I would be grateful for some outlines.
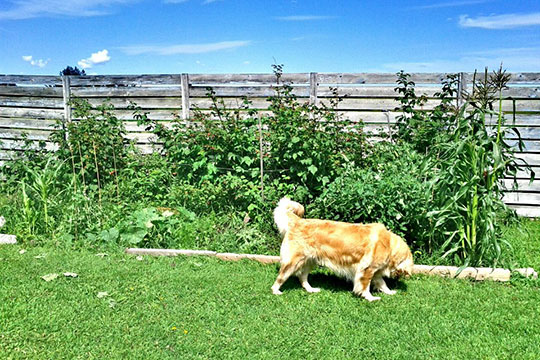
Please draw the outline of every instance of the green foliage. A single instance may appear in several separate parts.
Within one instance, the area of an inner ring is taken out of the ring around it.
[[[415,85],[414,81],[410,80],[410,75],[401,71],[396,74],[398,78],[395,82],[399,85],[394,89],[400,96],[395,99],[401,104],[394,110],[402,112],[396,119],[396,134],[399,139],[413,145],[416,150],[422,152],[428,152],[433,145],[447,140],[445,136],[451,130],[455,121],[457,110],[452,104],[455,100],[455,96],[457,95],[459,78],[457,74],[449,74],[443,81],[441,91],[434,94],[439,103],[430,112],[423,110],[423,106],[427,103],[428,99],[426,95],[417,96],[415,92]]]
[[[427,249],[429,245],[428,231],[430,226],[426,215],[430,209],[430,193],[426,177],[428,176],[429,162],[423,155],[419,154],[408,145],[396,145],[381,143],[376,146],[373,153],[370,157],[372,161],[371,167],[365,168],[358,168],[350,167],[344,173],[328,186],[326,190],[316,200],[310,210],[315,217],[327,218],[341,221],[367,223],[378,222],[385,224],[388,228],[403,236],[414,249]]]
[[[441,254],[445,262],[457,264],[493,265],[503,257],[502,251],[508,247],[499,237],[503,216],[509,212],[502,202],[504,179],[528,167],[516,159],[514,148],[505,143],[507,132],[513,131],[520,139],[520,132],[507,126],[501,109],[502,91],[509,77],[502,69],[473,83],[472,94],[461,94],[467,103],[459,109],[454,106],[458,77],[453,74],[444,80],[442,90],[428,101],[439,103],[430,111],[423,110],[429,98],[415,95],[414,83],[405,72],[398,73],[397,88],[400,114],[392,142],[369,143],[362,122],[357,123],[341,118],[337,110],[340,100],[337,89],[333,89],[335,101],[322,100],[320,105],[299,101],[293,86],[282,82],[282,65],[275,65],[276,84],[265,115],[259,115],[247,98],[233,110],[209,88],[208,97],[212,105],[209,110],[196,109],[190,120],[175,119],[172,124],[153,120],[135,104],[130,105],[135,120],[156,135],[156,152],[147,156],[137,153],[126,139],[126,129],[110,103],[94,107],[80,98],[73,101],[74,121],[66,124],[59,122],[51,139],[59,150],[49,153],[43,141],[37,145],[23,137],[25,152],[0,170],[6,181],[1,184],[0,211],[11,219],[8,230],[24,242],[53,244],[68,247],[136,246],[205,248],[222,251],[277,252],[279,240],[273,227],[272,210],[279,198],[287,195],[307,206],[309,216],[355,222],[381,222],[406,238],[416,251],[426,257]]]
[[[299,102],[293,91],[293,87],[289,84],[281,84],[282,66],[276,64],[274,68],[277,80],[277,84],[275,88],[276,94],[269,98],[271,114],[263,120],[267,128],[264,138],[270,144],[267,157],[266,167],[273,171],[286,173],[290,181],[305,187],[313,198],[320,194],[326,186],[338,176],[346,164],[351,162],[361,167],[368,146],[362,122],[355,123],[340,117],[339,113],[335,110],[342,99],[337,96],[337,89],[333,89],[336,100],[327,105],[317,106],[313,104]]]
[[[66,68],[61,71],[60,70],[60,75],[63,76],[69,76],[67,75],[74,76],[86,76],[86,73],[84,69],[79,69],[76,65],[75,67],[67,66]]]
[[[21,181],[28,181],[31,176],[27,170],[33,169],[35,170],[44,168],[51,156],[50,152],[46,148],[46,142],[42,140],[36,142],[30,139],[27,133],[23,133],[20,142],[21,151],[17,152],[12,161],[0,167],[0,177],[3,181],[0,182],[0,190],[5,193],[8,193],[17,189]]]
[[[166,200],[168,196],[174,192],[171,188],[174,184],[178,174],[165,158],[157,152],[145,155],[135,154],[130,154],[124,167],[118,171],[118,185],[122,200],[127,203],[132,203],[142,201],[154,202],[159,204]],[[111,190],[116,191],[116,189]]]
[[[355,123],[339,117],[335,110],[339,100],[319,107],[308,103],[300,103],[294,94],[292,85],[280,83],[282,66],[275,66],[276,80],[275,95],[269,98],[269,115],[258,117],[246,98],[237,109],[227,109],[222,99],[218,99],[212,89],[207,89],[212,105],[209,113],[196,108],[193,118],[188,121],[177,119],[171,127],[166,127],[157,121],[152,121],[136,107],[132,106],[136,118],[157,136],[157,140],[162,146],[162,152],[177,174],[192,184],[201,184],[207,181],[215,182],[226,173],[229,180],[235,183],[250,183],[241,197],[251,198],[251,190],[260,186],[260,162],[262,157],[265,184],[291,183],[295,189],[305,188],[306,200],[315,198],[326,185],[338,176],[346,163],[352,162],[361,165],[368,146],[362,123]],[[252,202],[246,202],[244,208],[256,205]]]
[[[95,184],[99,187],[105,182],[114,178],[117,171],[125,166],[129,150],[129,141],[125,138],[126,132],[123,122],[114,115],[114,108],[111,104],[105,103],[94,108],[87,100],[75,98],[71,101],[74,108],[73,117],[78,120],[67,123],[61,121],[57,122],[57,131],[51,135],[51,139],[59,145],[57,155],[60,160],[68,162],[71,166],[73,174],[80,176],[84,184]]]
[[[56,203],[55,198],[61,195],[63,191],[58,191],[58,176],[63,164],[59,163],[52,165],[50,161],[54,159],[49,157],[49,159],[42,170],[28,167],[26,171],[29,176],[28,182],[24,180],[20,182],[21,186],[20,189],[23,201],[23,213],[27,230],[30,235],[34,235],[37,226],[41,225],[44,232],[48,233],[53,225],[51,222],[50,206]]]
[[[254,111],[248,110],[249,102],[246,98],[238,109],[231,110],[227,109],[222,98],[218,99],[213,90],[209,87],[207,95],[212,102],[212,107],[210,113],[206,113],[199,109],[195,109],[193,118],[186,122],[177,118],[171,127],[166,127],[157,121],[149,120],[146,114],[141,114],[139,109],[134,105],[132,107],[139,124],[143,124],[156,135],[159,142],[162,146],[162,153],[173,167],[175,173],[195,184],[214,179],[223,174],[229,172],[255,179],[259,176],[258,162],[259,154],[259,145],[258,124]]]

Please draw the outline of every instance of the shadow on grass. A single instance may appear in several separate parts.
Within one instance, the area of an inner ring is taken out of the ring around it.
[[[334,292],[352,292],[353,288],[353,283],[335,275],[328,271],[322,269],[314,271],[309,275],[308,280],[311,286],[324,290]],[[407,291],[407,287],[406,283],[398,279],[385,278],[385,281],[390,289],[401,291]],[[291,276],[281,288],[282,291],[286,291],[294,289],[302,289],[301,284],[296,276]]]

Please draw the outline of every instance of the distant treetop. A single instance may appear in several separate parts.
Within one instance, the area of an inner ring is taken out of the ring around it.
[[[67,66],[65,69],[60,72],[60,75],[69,75],[84,76],[86,75],[85,70],[80,70],[79,68],[75,67]]]

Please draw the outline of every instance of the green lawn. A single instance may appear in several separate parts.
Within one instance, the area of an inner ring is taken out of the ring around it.
[[[0,359],[17,359],[190,359],[194,358],[243,359],[347,359],[351,358],[408,359],[538,359],[540,352],[540,293],[537,281],[518,281],[511,283],[475,282],[416,276],[393,285],[400,290],[396,296],[384,296],[380,302],[369,303],[352,295],[350,284],[321,272],[312,275],[311,283],[324,289],[320,294],[308,294],[301,289],[296,278],[287,282],[280,297],[272,295],[270,289],[277,272],[277,267],[248,261],[226,262],[213,258],[195,257],[162,258],[136,257],[112,252],[103,258],[91,252],[66,252],[49,248],[28,248],[26,253],[20,254],[21,246],[0,246]],[[40,279],[43,274],[77,272],[78,278],[59,277],[49,282]],[[107,292],[109,296],[97,297],[99,292]]]

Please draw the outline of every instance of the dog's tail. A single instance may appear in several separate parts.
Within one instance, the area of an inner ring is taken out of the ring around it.
[[[289,223],[293,218],[302,217],[304,214],[304,207],[300,204],[284,196],[279,202],[277,206],[274,211],[274,220],[277,227],[279,231],[282,236],[288,231],[289,227]]]

